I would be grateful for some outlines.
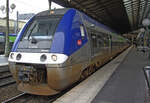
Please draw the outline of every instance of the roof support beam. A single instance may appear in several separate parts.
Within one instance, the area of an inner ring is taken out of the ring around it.
[[[139,26],[139,16],[141,7],[140,6],[141,0],[137,0],[138,2],[138,6],[137,15],[136,28],[140,27]]]
[[[97,14],[97,13],[95,13],[95,12],[88,10],[89,13],[88,14],[93,18],[99,21],[101,21],[104,24],[105,23],[106,24],[107,23],[107,24],[110,24],[111,23],[102,18],[100,18]],[[77,5],[80,5],[79,8],[76,9],[82,10],[81,11],[86,12],[86,9],[85,8],[81,8],[81,7],[85,7],[76,0],[72,1],[72,4],[73,2],[76,3]],[[76,6],[74,6],[76,8]],[[97,17],[97,18],[94,17]],[[99,19],[96,19],[99,18]],[[70,3],[71,3],[71,2]],[[102,20],[102,21],[101,21]]]
[[[144,18],[144,15],[147,7],[148,1],[149,0],[145,0],[145,2],[144,9],[142,14],[142,18],[140,22],[141,25]]]
[[[133,23],[132,29],[134,30],[135,25],[135,21],[134,17],[135,15],[133,9],[134,8],[133,5],[133,0],[131,0],[131,4],[132,12],[132,25]]]
[[[86,0],[86,2],[84,1],[85,2],[80,2],[80,4],[82,4],[85,8],[85,6],[90,5],[97,2],[94,1],[96,0]]]
[[[101,1],[97,0],[97,3],[101,4],[101,7],[106,9],[105,10],[105,11],[108,16],[106,16],[110,19],[108,20],[112,20],[113,21],[114,19],[112,15],[107,8],[105,4]],[[113,26],[118,26],[117,22],[116,21],[114,25],[114,22],[113,22],[112,22]],[[105,18],[106,18],[106,17],[105,16]]]
[[[68,2],[68,0],[51,0],[54,2],[62,6],[67,7],[72,7]]]

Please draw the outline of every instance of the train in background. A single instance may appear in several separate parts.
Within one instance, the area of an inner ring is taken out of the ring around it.
[[[5,47],[5,33],[4,32],[0,32],[0,53],[4,53]],[[9,36],[10,48],[10,50],[16,38],[16,34],[9,34]]]
[[[17,83],[19,90],[28,93],[39,95],[53,95],[59,93],[63,90],[67,88],[74,83],[80,80],[85,78],[91,74],[96,71],[96,69],[111,59],[119,53],[126,49],[129,45],[128,40],[119,35],[115,32],[106,26],[94,20],[83,13],[75,9],[55,9],[57,10],[45,11],[39,13],[30,19],[26,24],[17,37],[9,56],[9,67],[11,72]]]

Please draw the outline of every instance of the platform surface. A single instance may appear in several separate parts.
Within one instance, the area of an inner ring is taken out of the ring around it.
[[[8,64],[8,57],[3,56],[5,55],[0,55],[0,66],[7,66]]]
[[[147,91],[146,86],[144,74],[142,69],[143,69],[144,66],[149,65],[150,65],[150,59],[148,59],[148,53],[145,53],[137,51],[134,47],[129,53],[124,60],[118,67],[114,73],[105,85],[93,100],[92,103],[146,103],[150,103],[150,100],[149,102],[145,102],[146,100]]]

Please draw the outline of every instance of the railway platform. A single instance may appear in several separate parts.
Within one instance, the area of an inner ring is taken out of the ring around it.
[[[3,56],[5,55],[0,55],[0,66],[7,66],[8,64],[8,57]]]
[[[148,58],[148,53],[146,52],[147,53],[140,52],[135,49],[132,49],[121,64],[118,67],[114,73],[108,81],[104,87],[96,96],[93,100],[92,103],[150,103],[149,98],[147,95],[147,87],[145,81],[145,77],[143,72],[143,68],[147,65],[150,65],[150,61]]]
[[[103,67],[95,73],[89,77],[77,86],[64,95],[60,98],[59,98],[53,103],[150,103],[148,94],[147,90],[147,86],[145,80],[144,72],[143,71],[143,67],[150,64],[148,57],[148,53],[146,52],[144,53],[132,47],[128,49],[120,55]]]

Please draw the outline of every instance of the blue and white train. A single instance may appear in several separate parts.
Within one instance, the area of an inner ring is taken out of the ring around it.
[[[92,19],[83,13],[75,9],[55,9],[57,10],[46,11],[39,13],[30,19],[23,28],[17,37],[9,56],[9,64],[10,70],[18,85],[18,90],[28,93],[40,95],[51,95],[56,94],[60,92],[68,87],[74,83],[88,76],[92,73],[99,67],[108,61],[129,46],[126,39],[118,35],[112,30],[104,25]]]

